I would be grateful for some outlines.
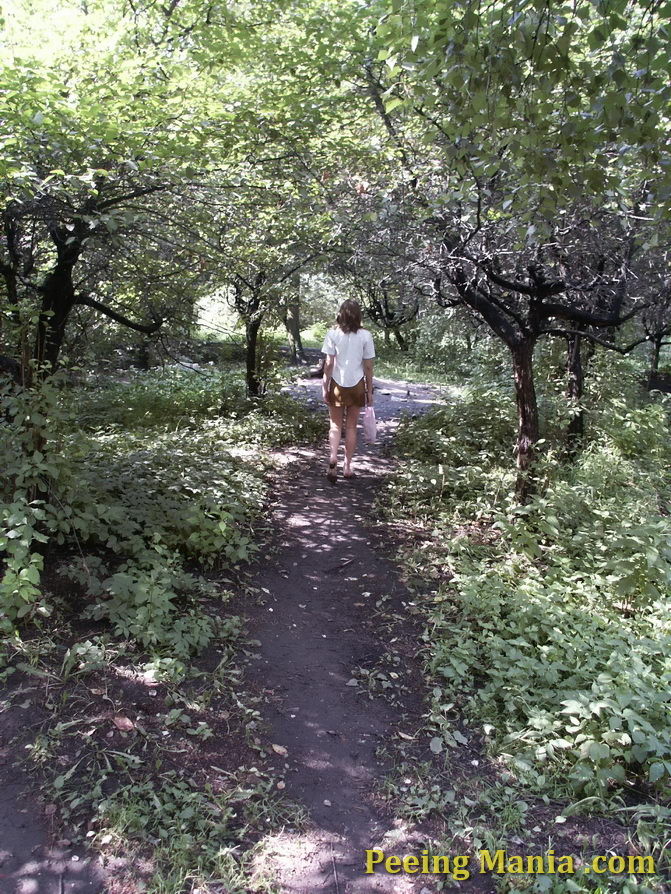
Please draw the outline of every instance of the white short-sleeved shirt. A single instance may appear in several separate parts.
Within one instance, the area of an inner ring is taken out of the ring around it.
[[[322,353],[335,357],[335,361],[332,376],[335,382],[342,387],[353,387],[364,377],[363,360],[375,358],[375,350],[372,335],[368,330],[362,328],[355,332],[345,333],[338,327],[330,330],[326,335],[322,349]]]

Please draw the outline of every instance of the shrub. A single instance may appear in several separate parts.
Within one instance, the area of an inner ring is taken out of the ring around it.
[[[510,460],[504,448],[510,437],[511,415],[496,413],[498,389],[467,388],[461,401],[405,424],[398,441],[411,461],[390,487],[385,504],[396,520],[424,518],[424,547],[409,558],[411,567],[424,579],[438,580],[430,621],[430,670],[437,681],[433,714],[441,718],[441,703],[458,703],[469,723],[485,735],[492,751],[506,759],[529,783],[599,795],[621,785],[644,782],[665,790],[671,778],[671,731],[668,726],[671,674],[671,607],[671,522],[668,516],[671,452],[666,402],[604,394],[601,405],[593,410],[590,442],[573,464],[561,464],[550,451],[538,466],[542,487],[528,505],[516,506],[510,497]],[[441,731],[449,743],[450,723],[444,718]]]
[[[187,561],[208,567],[229,567],[248,560],[254,552],[252,524],[263,508],[269,464],[258,449],[314,437],[324,422],[285,394],[253,405],[244,400],[227,419],[219,415],[223,377],[213,376],[194,385],[194,377],[170,374],[158,383],[155,374],[85,396],[77,402],[79,430],[73,435],[74,421],[65,408],[77,392],[59,389],[53,380],[27,392],[4,391],[0,399],[10,421],[0,428],[0,450],[7,459],[8,476],[0,505],[0,549],[4,554],[4,568],[0,582],[0,626],[8,634],[20,620],[51,613],[53,600],[41,584],[45,559],[78,584],[76,600],[89,617],[108,620],[117,634],[134,639],[146,648],[167,650],[182,657],[203,647],[212,635],[212,623],[199,606],[204,582],[186,571]],[[132,432],[122,423],[139,422]],[[56,559],[55,547],[66,554]]]

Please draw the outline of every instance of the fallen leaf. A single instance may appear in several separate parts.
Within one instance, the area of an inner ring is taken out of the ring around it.
[[[122,715],[119,715],[113,718],[114,725],[121,731],[130,731],[135,728],[133,722],[128,718]]]
[[[288,752],[285,747],[278,744],[273,743],[271,746],[274,752],[281,756],[287,756]]]
[[[285,782],[281,781],[279,781],[276,786],[278,790],[282,790],[285,789],[286,785]]]

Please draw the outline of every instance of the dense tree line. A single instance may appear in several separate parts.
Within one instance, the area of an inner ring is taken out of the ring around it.
[[[190,329],[198,296],[223,289],[245,325],[248,393],[259,395],[257,340],[265,320],[284,318],[299,343],[298,276],[327,270],[359,294],[374,324],[406,348],[403,330],[423,306],[464,307],[509,349],[518,410],[517,460],[523,494],[540,432],[532,360],[539,339],[560,338],[567,346],[567,396],[578,406],[587,356],[596,348],[627,352],[647,341],[652,347],[651,376],[669,332],[668,213],[671,191],[668,145],[668,25],[660,3],[545,3],[399,2],[369,4],[250,2],[229,7],[195,0],[162,8],[150,3],[127,6],[62,4],[72,21],[67,45],[47,44],[42,56],[25,45],[34,17],[6,32],[7,58],[2,67],[3,110],[2,203],[3,350],[27,384],[37,369],[56,369],[66,334],[103,318],[145,334]],[[577,410],[568,436],[575,449],[583,422]]]

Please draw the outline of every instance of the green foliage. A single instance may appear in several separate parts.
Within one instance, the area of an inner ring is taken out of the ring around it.
[[[106,432],[113,437],[123,429],[141,430],[146,429],[200,430],[231,444],[278,447],[301,440],[310,440],[323,436],[323,424],[287,394],[271,391],[261,400],[249,400],[245,393],[244,371],[241,366],[219,370],[194,371],[173,369],[128,373],[126,381],[118,382],[89,384],[64,395],[64,403],[71,406],[76,402],[77,423],[87,430],[101,433]]]
[[[39,585],[43,564],[42,546],[48,541],[45,525],[53,509],[50,499],[51,486],[63,481],[68,469],[61,454],[46,454],[44,447],[50,422],[59,415],[57,384],[52,381],[32,389],[17,389],[9,385],[0,387],[0,426],[0,455],[5,470],[0,482],[0,554],[4,559],[4,573],[0,581],[0,632],[7,633],[12,629],[9,620],[22,618],[32,612],[47,616],[50,612],[42,597]]]
[[[625,195],[628,177],[641,165],[646,167],[655,183],[657,211],[669,200],[668,123],[664,113],[669,101],[667,15],[658,9],[651,11],[632,0],[620,0],[613,4],[597,4],[582,0],[568,9],[564,4],[526,0],[515,4],[466,2],[455,4],[446,0],[387,0],[377,29],[378,57],[383,66],[385,108],[392,118],[419,129],[424,143],[439,147],[444,165],[458,174],[449,185],[467,201],[472,198],[474,184],[467,179],[490,178],[507,170],[515,172],[502,209],[506,213],[514,206],[513,221],[525,228],[535,200],[549,220],[563,197],[584,195],[585,189],[608,200]]]
[[[183,658],[209,643],[215,626],[198,602],[212,594],[202,579],[185,569],[190,562],[207,567],[232,567],[249,560],[255,552],[252,525],[263,507],[269,463],[260,460],[257,449],[313,438],[324,424],[285,394],[252,405],[246,402],[235,378],[169,373],[165,378],[151,374],[128,383],[90,391],[59,389],[50,381],[30,391],[4,391],[2,405],[11,421],[0,428],[0,454],[12,458],[1,505],[0,547],[6,555],[0,587],[0,622],[7,633],[21,620],[51,613],[54,606],[50,585],[42,583],[45,550],[74,591],[67,601],[91,618],[108,620],[117,635],[132,639],[147,649],[162,649]],[[77,405],[77,421],[89,430],[72,433],[73,420],[64,407]],[[238,408],[227,418],[217,415],[222,403]],[[127,431],[122,423],[137,420],[137,431]]]
[[[77,423],[85,429],[99,429],[118,426],[135,430],[141,428],[173,426],[182,428],[193,424],[200,419],[215,416],[223,404],[226,408],[226,416],[244,408],[244,381],[240,376],[227,372],[221,373],[209,371],[202,373],[174,369],[141,372],[128,371],[125,381],[100,382],[86,385],[86,391],[74,390],[70,394],[77,403]]]
[[[278,823],[295,821],[295,817],[273,791],[273,779],[241,773],[239,782],[224,792],[216,792],[210,785],[200,786],[192,780],[167,771],[158,787],[152,782],[126,785],[99,804],[97,820],[103,829],[100,837],[117,841],[127,849],[151,843],[154,874],[146,890],[152,894],[181,894],[185,884],[201,884],[208,891],[214,878],[233,894],[267,890],[259,880],[251,881],[246,859],[241,860],[240,849],[251,827],[257,827],[260,816]]]
[[[404,425],[398,442],[412,462],[389,491],[390,507],[395,516],[424,517],[429,540],[409,561],[419,575],[436,581],[435,604],[431,611],[431,670],[438,682],[432,717],[448,744],[455,728],[444,704],[458,704],[471,726],[484,734],[492,751],[501,756],[526,781],[542,790],[569,791],[600,795],[641,781],[664,792],[671,778],[671,732],[668,726],[670,670],[669,648],[671,573],[671,525],[668,518],[671,452],[667,406],[661,401],[634,405],[618,397],[600,395],[601,407],[590,419],[591,442],[573,465],[561,465],[550,452],[540,465],[541,489],[525,506],[514,506],[505,483],[505,446],[509,441],[510,416],[502,413],[495,389],[483,390],[467,388],[462,400]]]
[[[425,462],[441,464],[451,469],[474,465],[487,466],[502,461],[509,452],[515,429],[514,406],[509,389],[490,383],[474,382],[463,389],[460,398],[401,428],[397,442],[399,450],[411,457]]]

